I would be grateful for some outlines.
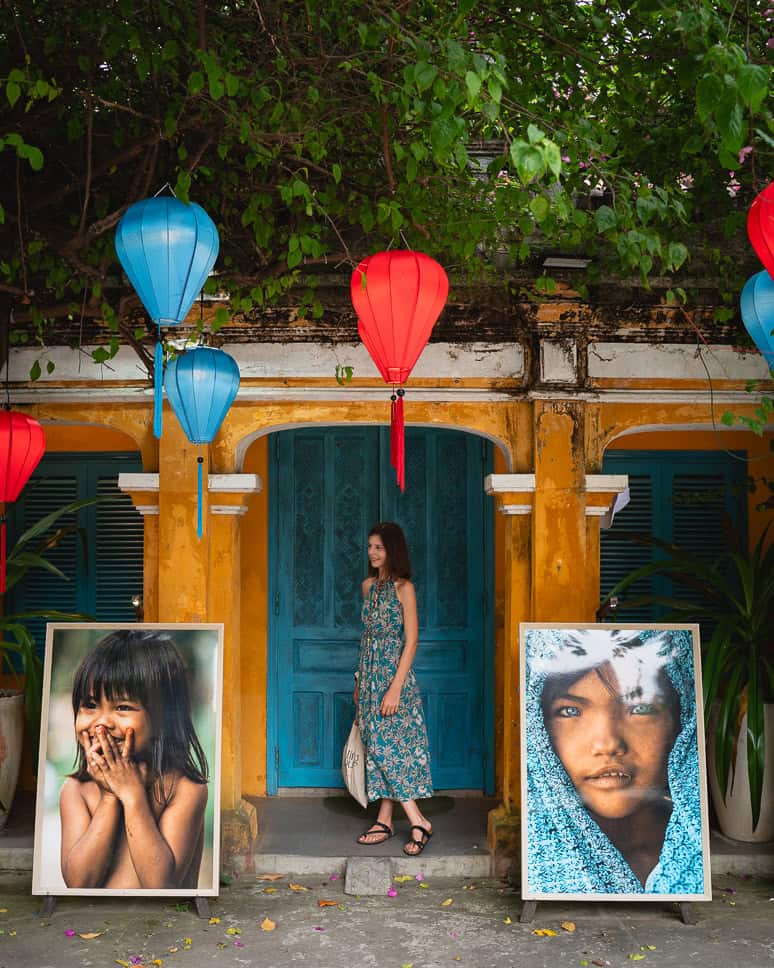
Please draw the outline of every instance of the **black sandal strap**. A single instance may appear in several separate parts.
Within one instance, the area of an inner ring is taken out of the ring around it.
[[[377,835],[383,833],[393,836],[394,831],[389,826],[379,821],[374,821],[368,829],[364,831],[360,836]],[[380,829],[373,829],[378,828]]]
[[[416,829],[420,831],[423,837],[423,841],[417,841],[412,835],[409,841],[415,844],[424,846],[432,836],[432,832],[419,825],[411,825],[410,830],[412,831]]]

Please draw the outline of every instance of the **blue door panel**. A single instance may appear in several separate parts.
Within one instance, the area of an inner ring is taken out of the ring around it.
[[[366,533],[377,520],[396,520],[409,538],[420,621],[420,642],[415,663],[425,705],[436,788],[491,788],[491,772],[486,757],[491,739],[492,699],[485,692],[488,627],[484,616],[486,543],[492,533],[484,518],[482,482],[491,448],[481,440],[459,432],[408,428],[406,444],[406,493],[398,491],[389,462],[389,432],[383,429],[351,426],[282,432],[273,441],[270,593],[276,607],[270,635],[272,671],[269,700],[269,746],[276,752],[269,762],[269,793],[280,787],[341,787],[340,754],[353,720],[352,673],[357,666],[362,598],[361,583],[367,572]]]

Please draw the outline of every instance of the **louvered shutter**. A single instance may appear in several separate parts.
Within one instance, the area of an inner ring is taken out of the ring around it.
[[[743,454],[728,452],[633,451],[610,451],[605,457],[603,467],[604,473],[629,474],[632,499],[630,506],[616,516],[613,527],[601,535],[601,599],[619,581],[636,568],[652,560],[659,551],[631,544],[621,537],[628,531],[641,531],[681,546],[712,562],[727,545],[727,532],[729,527],[738,534],[747,534],[745,477],[746,467]],[[610,621],[657,621],[665,614],[663,609],[651,606],[607,616]],[[650,593],[662,595],[674,595],[670,582],[660,576],[642,584],[642,592],[635,585],[626,592],[627,600],[647,592],[644,585],[650,584]],[[684,599],[697,600],[681,588],[679,594]],[[703,637],[710,630],[702,629]]]
[[[132,454],[46,454],[9,515],[9,536],[11,544],[30,526],[47,514],[73,501],[99,495],[114,495],[115,501],[81,509],[77,522],[84,536],[85,548],[79,536],[73,533],[46,555],[68,578],[68,582],[41,569],[32,569],[22,582],[10,591],[6,605],[6,613],[43,609],[85,613],[102,622],[134,621],[136,616],[131,604],[131,597],[143,591],[143,523],[130,498],[117,489],[118,472],[140,472],[142,468],[139,456]],[[46,620],[37,619],[27,622],[42,656],[45,643]],[[58,519],[56,527],[75,522],[71,517]]]
[[[79,537],[73,532],[46,553],[46,558],[70,579],[65,581],[50,572],[39,569],[31,569],[22,581],[10,590],[6,606],[6,613],[13,614],[45,609],[71,612],[79,610],[78,561],[82,553]],[[69,473],[67,468],[59,467],[52,476],[35,475],[14,505],[9,518],[9,549],[18,537],[44,517],[79,497],[79,483],[77,474]],[[39,654],[43,654],[46,623],[45,619],[29,619],[25,623],[35,639]],[[59,518],[57,528],[75,523],[75,515]],[[27,544],[27,550],[34,550],[42,539],[38,538]]]
[[[113,501],[95,506],[94,554],[93,559],[95,596],[93,614],[98,622],[134,622],[137,616],[131,603],[132,595],[143,595],[143,552],[144,530],[142,517],[135,509],[129,496],[118,489],[117,475],[97,477],[96,495],[110,495]]]
[[[631,473],[629,477],[630,503],[615,518],[613,528],[601,531],[600,596],[603,600],[611,589],[628,574],[651,561],[653,557],[653,550],[626,539],[626,535],[633,533],[654,533],[654,513],[653,500],[654,480],[651,474]],[[626,598],[631,599],[654,593],[654,579],[650,578],[635,583],[626,591]],[[627,610],[622,621],[652,621],[652,610],[651,605]],[[615,615],[611,615],[608,620],[617,620]],[[623,473],[617,469],[614,473]]]

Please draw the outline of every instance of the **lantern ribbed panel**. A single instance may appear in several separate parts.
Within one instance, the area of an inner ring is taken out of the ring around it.
[[[16,500],[45,452],[45,434],[41,425],[35,420],[22,413],[10,410],[0,410],[0,502],[12,502]]]
[[[747,229],[749,239],[754,249],[770,276],[774,277],[774,181],[755,197],[748,212]]]
[[[164,386],[171,405],[188,439],[195,444],[209,443],[215,437],[239,388],[240,376],[238,366],[233,358],[224,351],[206,347],[198,347],[188,351],[167,365]]]
[[[740,299],[741,314],[747,331],[769,367],[774,366],[774,337],[771,332],[774,328],[774,279],[764,270],[750,277],[743,288]]]
[[[177,199],[165,196],[146,199],[132,205],[123,216],[116,229],[115,246],[118,257],[132,285],[156,325],[176,325],[184,320],[201,290],[215,262],[219,249],[219,238],[215,224],[203,208],[195,203],[185,204]]]
[[[378,253],[362,261],[353,272],[351,283],[351,298],[358,317],[359,334],[385,382],[400,385],[405,382],[428,340],[448,296],[448,279],[444,270],[436,261],[423,253],[397,250]]]

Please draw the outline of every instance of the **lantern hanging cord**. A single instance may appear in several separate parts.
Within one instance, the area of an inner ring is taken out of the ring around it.
[[[163,192],[168,189],[172,196],[176,199],[176,195],[174,190],[170,183],[167,181],[154,195],[153,197],[157,197]]]

